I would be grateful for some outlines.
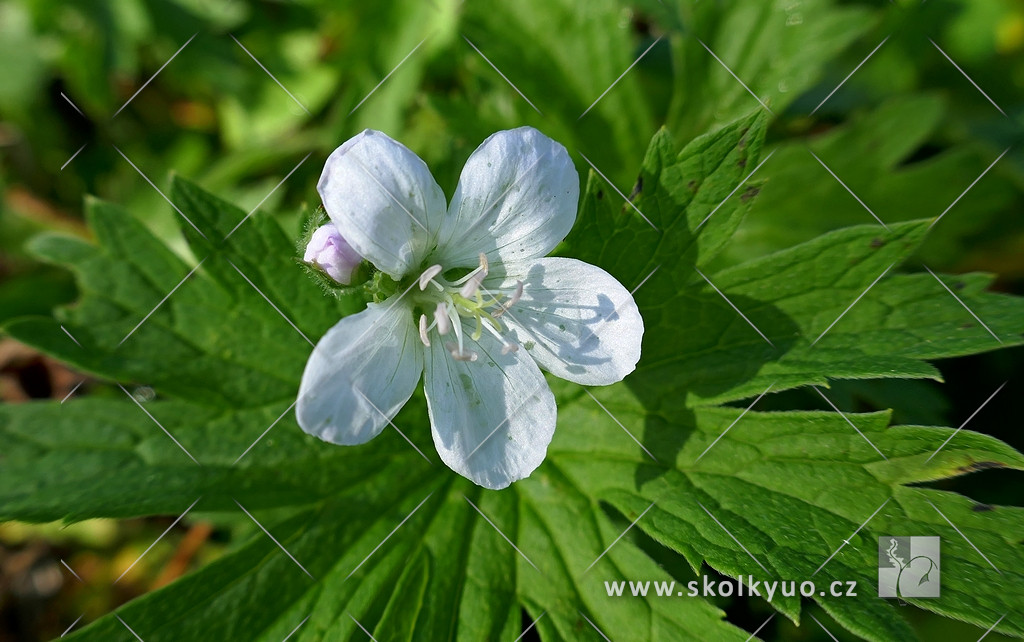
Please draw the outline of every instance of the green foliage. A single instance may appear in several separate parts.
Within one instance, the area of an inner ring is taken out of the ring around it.
[[[495,73],[488,84],[506,109],[514,109],[527,122],[541,124],[555,138],[582,150],[599,166],[616,176],[632,170],[655,126],[652,118],[655,107],[643,91],[638,74],[630,74],[616,81],[625,69],[654,43],[654,37],[635,43],[619,3],[614,0],[598,0],[588,3],[586,12],[569,3],[529,0],[524,2],[467,4],[466,34],[499,69],[544,69],[546,73],[519,73],[510,79],[522,93],[533,100],[540,115],[523,101]],[[574,24],[575,38],[567,39],[551,25]],[[661,48],[648,52],[641,63],[649,64],[666,50],[663,42]],[[533,44],[523,48],[524,39]],[[601,141],[599,146],[585,141]],[[482,59],[475,66],[486,65]]]
[[[1001,229],[1000,214],[1011,211],[1016,188],[1010,179],[994,173],[985,175],[983,188],[969,190],[957,201],[974,177],[979,177],[1002,150],[974,150],[964,144],[918,161],[911,158],[936,130],[946,112],[944,100],[932,95],[892,97],[876,109],[810,140],[796,139],[780,144],[757,177],[766,179],[751,214],[726,250],[726,264],[786,248],[842,226],[876,222],[864,205],[888,225],[924,216],[943,217],[922,248],[921,257],[931,264],[952,265],[980,238],[991,236]],[[828,171],[836,173],[864,204],[859,203]],[[829,168],[825,168],[811,155],[813,151]],[[822,216],[823,206],[827,206],[828,216]]]
[[[906,260],[924,239],[929,221],[894,224],[888,230],[872,224],[848,228],[714,274],[710,281],[730,299],[726,301],[693,268],[710,260],[736,227],[745,210],[758,201],[759,185],[746,186],[742,197],[725,201],[760,151],[761,116],[754,116],[697,139],[675,157],[666,133],[656,136],[641,172],[640,189],[632,204],[659,228],[654,230],[633,208],[609,196],[603,181],[592,175],[582,202],[581,223],[569,240],[574,255],[604,267],[626,284],[644,284],[635,294],[644,314],[647,337],[635,385],[654,401],[662,389],[672,396],[688,395],[687,405],[724,402],[758,395],[772,384],[774,391],[809,384],[827,385],[828,378],[938,377],[938,371],[925,360],[995,349],[1001,345],[928,274],[892,275],[871,288],[870,296],[844,312],[883,273]],[[1024,301],[984,291],[991,279],[983,274],[944,280],[1006,345],[1018,344]],[[690,232],[707,219],[698,237]],[[729,303],[746,315],[753,328]]]
[[[979,624],[996,621],[1003,613],[1020,607],[1019,597],[995,588],[1022,584],[1021,554],[1011,534],[1024,526],[1024,509],[1003,507],[988,513],[972,512],[972,501],[946,493],[906,485],[970,472],[980,461],[986,466],[1024,467],[1024,456],[988,436],[960,433],[936,458],[927,459],[953,430],[889,425],[888,413],[848,415],[866,437],[861,437],[839,414],[814,412],[762,413],[731,408],[704,408],[654,415],[619,391],[603,390],[595,396],[627,427],[643,427],[643,443],[658,458],[656,462],[640,451],[627,460],[622,457],[623,434],[615,431],[570,435],[552,458],[577,486],[590,489],[626,515],[636,515],[654,502],[652,510],[636,526],[685,557],[697,573],[703,563],[726,575],[753,574],[756,579],[809,578],[820,580],[858,580],[859,598],[813,598],[842,625],[867,639],[906,639],[913,634],[890,605],[874,597],[878,536],[908,530],[942,536],[943,600],[910,600],[919,606]],[[594,425],[604,412],[591,403],[570,408],[573,425]],[[1003,571],[1000,576],[927,502],[931,501],[943,511]],[[802,608],[799,599],[777,597],[772,606],[797,622]],[[708,511],[767,569],[763,572],[743,548],[709,518]],[[815,571],[842,545],[842,550],[815,576]],[[1006,630],[1021,633],[1019,622]],[[867,439],[887,457],[882,460]],[[852,537],[869,516],[872,520]],[[728,435],[715,442],[729,426]]]
[[[997,630],[1020,635],[1024,628],[1016,611],[1024,564],[1011,534],[1024,527],[1024,511],[1004,506],[978,513],[959,495],[910,485],[994,466],[1024,469],[1024,456],[992,438],[962,430],[932,459],[952,429],[889,425],[888,413],[847,414],[863,437],[836,413],[763,413],[710,405],[837,378],[936,377],[927,359],[991,349],[995,341],[979,327],[963,327],[966,313],[929,275],[889,273],[821,339],[813,340],[888,267],[904,260],[923,239],[928,222],[846,229],[707,277],[771,339],[769,345],[695,272],[722,247],[756,194],[714,210],[760,157],[765,117],[751,116],[699,138],[679,152],[665,131],[651,141],[633,203],[657,229],[591,174],[570,253],[602,265],[633,286],[658,267],[636,295],[647,322],[642,367],[627,383],[587,392],[575,385],[554,381],[561,420],[546,461],[534,476],[501,493],[481,490],[439,464],[430,446],[422,399],[414,399],[396,420],[430,462],[390,430],[366,446],[341,448],[302,435],[290,410],[309,344],[358,302],[326,296],[292,261],[293,245],[273,219],[246,214],[178,177],[171,197],[202,234],[181,222],[196,271],[125,213],[100,201],[89,203],[89,221],[98,245],[52,235],[36,241],[35,252],[75,271],[83,298],[55,321],[33,318],[7,324],[9,334],[103,378],[152,385],[165,399],[141,403],[105,399],[0,407],[0,438],[6,475],[0,483],[0,517],[35,521],[179,513],[196,501],[204,512],[251,511],[289,554],[260,532],[225,557],[116,611],[143,639],[281,639],[307,618],[294,639],[347,638],[363,627],[382,639],[501,639],[518,635],[523,608],[544,639],[598,639],[588,620],[613,639],[746,639],[715,606],[700,598],[609,598],[604,581],[683,581],[709,567],[726,574],[790,579],[805,579],[856,531],[858,535],[819,572],[821,580],[859,580],[858,598],[813,598],[839,623],[869,640],[906,637],[910,629],[889,604],[873,597],[874,541],[896,529],[943,536],[943,599],[914,601],[915,605],[986,627],[1007,611]],[[984,292],[985,276],[946,280],[1007,344],[1020,343],[1022,300]],[[687,560],[690,570],[664,571],[622,530],[639,517],[636,527]],[[68,638],[107,639],[124,628],[112,613]],[[929,502],[987,553],[1001,575],[978,557]],[[802,615],[799,601],[778,597],[770,605],[796,622]],[[236,618],[239,604],[260,605]]]
[[[755,599],[749,606],[816,633],[811,614],[866,640],[911,639],[907,610],[875,597],[876,537],[893,533],[942,537],[942,598],[909,602],[926,611],[1004,634],[1024,638],[1024,513],[1018,507],[980,504],[949,490],[955,478],[991,468],[1024,469],[1024,456],[992,436],[946,428],[935,361],[1022,344],[1024,305],[984,272],[935,277],[917,268],[1021,274],[1023,161],[1016,147],[932,229],[930,225],[1019,134],[928,42],[935,39],[1011,115],[1021,110],[1013,88],[1024,82],[1024,13],[1010,2],[847,3],[829,0],[708,2],[524,0],[512,3],[404,0],[386,3],[270,2],[0,0],[0,57],[7,72],[0,93],[3,202],[0,206],[0,321],[6,334],[99,379],[90,396],[65,402],[0,405],[0,519],[40,522],[182,514],[233,523],[230,551],[217,560],[74,631],[69,640],[127,638],[121,619],[146,640],[278,640],[378,639],[514,640],[529,621],[544,640],[746,640],[729,602],[691,597],[608,597],[605,581],[677,581],[736,574],[779,580],[858,581],[858,598]],[[422,155],[449,195],[472,148],[493,131],[530,123],[567,146],[582,173],[591,161],[615,184],[590,171],[576,227],[559,252],[602,266],[635,292],[646,326],[642,361],[625,383],[592,391],[551,379],[559,407],[559,427],[542,468],[504,492],[484,491],[450,472],[435,456],[421,392],[393,419],[425,458],[391,428],[365,446],[337,448],[303,434],[291,408],[311,345],[341,317],[363,309],[362,292],[327,294],[295,261],[296,230],[327,151],[366,126],[386,131]],[[109,146],[113,141],[175,202],[187,223]],[[889,227],[883,228],[807,150],[816,153]],[[894,408],[894,412],[822,412],[819,391],[841,408]],[[102,194],[84,207],[88,232],[77,219],[81,193]],[[846,82],[846,76],[888,35],[887,44]],[[203,183],[162,180],[170,168]],[[124,110],[110,118],[158,69],[162,70]],[[842,81],[846,83],[816,115],[810,111]],[[942,285],[985,321],[997,341]],[[754,178],[736,187],[772,152]]]
[[[710,128],[739,118],[760,101],[776,113],[780,113],[819,80],[826,64],[867,30],[875,18],[862,6],[836,6],[827,0],[809,0],[798,3],[783,3],[742,0],[731,4],[728,12],[712,3],[690,2],[651,4],[651,10],[665,16],[665,20],[677,27],[673,64],[681,73],[681,81],[675,85],[667,123],[678,136],[694,137]]]

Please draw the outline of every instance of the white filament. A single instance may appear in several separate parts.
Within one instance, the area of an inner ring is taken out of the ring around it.
[[[418,325],[420,341],[426,346],[430,347],[429,332],[436,327],[439,335],[444,336],[454,330],[455,340],[444,344],[455,360],[466,362],[478,361],[478,352],[467,348],[461,316],[471,316],[476,317],[477,327],[471,338],[475,341],[479,341],[481,330],[485,329],[500,342],[502,355],[518,352],[519,344],[503,336],[501,324],[495,320],[519,302],[524,292],[524,281],[517,280],[511,294],[493,294],[481,286],[489,271],[489,264],[485,254],[479,253],[479,266],[460,279],[450,282],[445,279],[434,280],[443,270],[442,266],[434,265],[425,269],[418,279],[419,288],[424,291],[432,282],[442,293],[446,300],[438,302],[433,313],[433,323],[429,320],[426,314],[421,314]],[[452,299],[454,287],[459,287],[458,294],[464,301],[457,303]],[[481,289],[491,298],[489,302],[479,298]],[[500,301],[507,296],[506,302]]]
[[[446,335],[451,329],[451,321],[448,316],[447,307],[445,302],[438,302],[434,315],[436,325],[441,336]]]

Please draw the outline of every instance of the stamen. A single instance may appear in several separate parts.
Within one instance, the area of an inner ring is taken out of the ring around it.
[[[432,281],[434,277],[441,273],[443,269],[441,265],[434,265],[427,268],[419,277],[419,286],[421,291],[425,290],[428,284]]]
[[[475,362],[478,358],[478,354],[474,351],[470,350],[466,350],[451,342],[450,342],[445,345],[454,359],[458,361],[469,362]]]
[[[459,286],[465,283],[475,276],[476,274],[480,272],[481,268],[477,267],[462,277],[450,283],[454,286]]]
[[[462,287],[459,293],[465,298],[469,299],[476,295],[486,274],[485,270],[480,270],[471,276]]]
[[[457,341],[458,350],[461,354],[464,349],[463,332],[461,320],[457,315],[457,311],[453,310],[450,317],[452,322]]]
[[[430,347],[431,344],[427,335],[428,330],[427,323],[427,318],[425,314],[421,314],[419,321],[419,334],[421,341],[426,347]]]
[[[444,344],[454,360],[465,362],[478,361],[478,352],[468,348],[469,340],[479,342],[485,329],[500,342],[502,355],[516,352],[520,347],[518,343],[503,336],[503,324],[497,319],[521,299],[524,292],[524,282],[516,281],[511,295],[507,292],[491,293],[482,285],[489,272],[489,264],[486,254],[479,253],[479,266],[454,282],[444,278],[436,279],[444,270],[440,265],[432,265],[424,270],[417,281],[421,290],[426,290],[428,285],[433,285],[440,293],[441,301],[437,302],[432,314],[432,323],[428,314],[421,314],[418,320],[419,337],[425,346],[431,346],[429,334],[436,326],[439,335],[455,334],[454,340]],[[463,327],[463,323],[470,323],[475,319],[475,328]]]
[[[434,315],[434,316],[438,331],[441,336],[446,335],[451,329],[451,321],[448,316],[446,302],[438,302]]]
[[[506,308],[510,306],[515,305],[519,301],[522,296],[524,289],[524,284],[521,280],[517,280],[515,290],[512,296],[506,305]]]
[[[516,282],[516,287],[512,295],[506,303],[500,303],[495,301],[499,308],[492,316],[496,318],[509,311],[509,309],[519,301],[524,291],[524,285],[522,281],[518,280]]]
[[[451,283],[451,285],[459,286],[464,284],[477,277],[477,275],[482,273],[484,277],[488,274],[489,268],[489,264],[485,254],[480,252],[479,257],[479,265],[461,278]],[[470,293],[467,297],[467,298],[473,295]],[[482,282],[482,277],[480,279]]]
[[[507,340],[503,337],[498,329],[489,324],[484,324],[484,327],[495,337],[502,343],[502,354],[505,355],[518,350],[519,346],[515,342]]]

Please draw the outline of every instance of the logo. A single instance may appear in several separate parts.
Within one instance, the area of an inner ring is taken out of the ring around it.
[[[885,598],[938,598],[940,594],[940,538],[936,536],[887,536],[878,537],[878,596]]]

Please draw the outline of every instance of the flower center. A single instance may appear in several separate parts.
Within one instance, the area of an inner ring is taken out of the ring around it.
[[[507,329],[498,319],[522,297],[524,284],[517,280],[514,287],[505,291],[491,291],[483,286],[483,281],[488,273],[488,263],[485,255],[481,252],[479,266],[461,278],[453,281],[443,278],[444,268],[440,265],[432,265],[424,270],[418,279],[419,291],[413,298],[420,309],[430,312],[433,318],[422,312],[419,318],[419,336],[425,346],[431,346],[430,334],[435,331],[441,338],[451,333],[455,340],[448,339],[444,344],[455,360],[472,362],[478,360],[478,353],[467,347],[467,339],[478,342],[485,331],[494,336],[502,345],[502,355],[518,350],[519,345],[504,336]],[[476,326],[467,336],[463,328],[463,318]]]

